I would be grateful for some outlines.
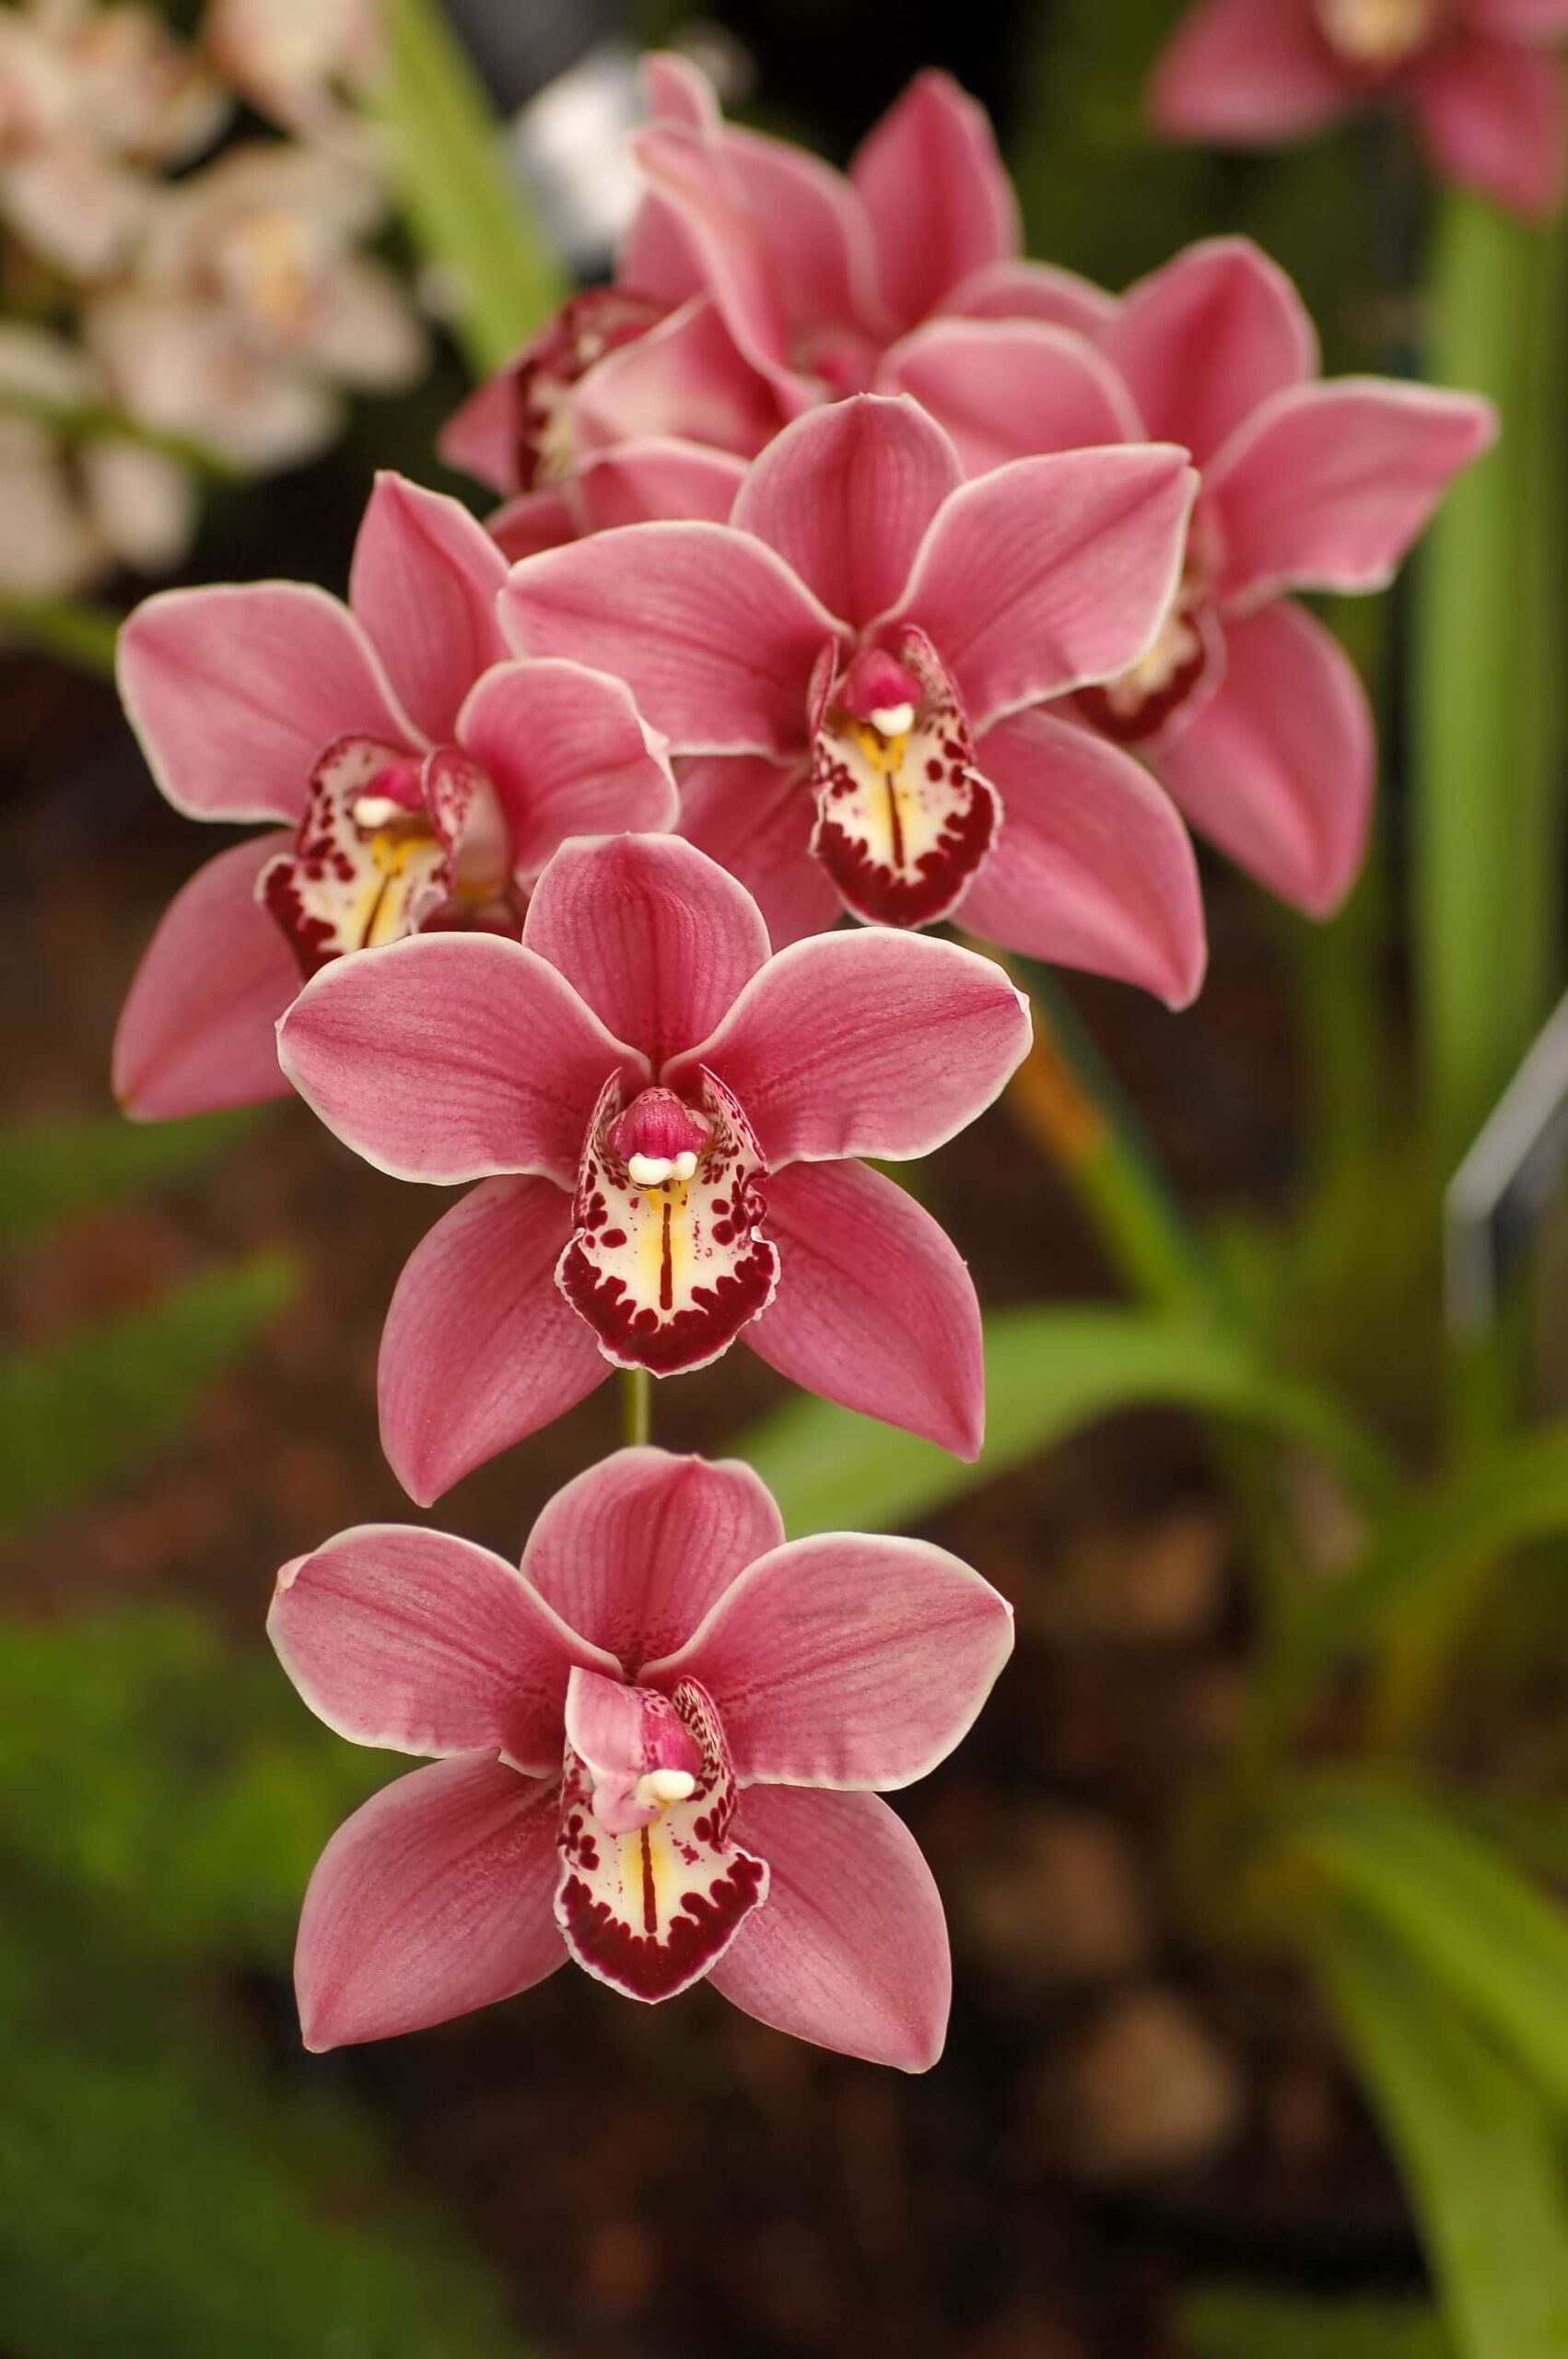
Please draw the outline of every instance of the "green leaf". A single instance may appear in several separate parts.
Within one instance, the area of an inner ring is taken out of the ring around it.
[[[1459,2359],[1562,2359],[1568,2347],[1568,2198],[1554,2127],[1531,2086],[1390,1936],[1363,1919],[1348,1913],[1321,1944],[1318,1960],[1337,2014],[1403,2171]]]
[[[1470,1141],[1547,1013],[1562,968],[1564,692],[1561,652],[1568,619],[1562,532],[1562,419],[1568,279],[1568,223],[1543,229],[1476,195],[1455,190],[1445,197],[1433,254],[1432,373],[1444,383],[1487,393],[1499,404],[1504,429],[1497,447],[1452,487],[1428,537],[1417,576],[1412,886],[1419,1014],[1433,1126],[1449,1168]]]
[[[40,652],[53,655],[91,675],[112,681],[115,674],[115,653],[122,616],[108,607],[76,601],[36,598],[0,589],[0,646],[13,639]]]
[[[209,2021],[154,1967],[118,1947],[95,1912],[20,1883],[8,1866],[0,1964],[0,2342],[10,2359],[521,2359],[496,2284],[423,2207],[393,2195],[363,2127],[337,2095],[331,2066],[298,2064],[287,2078],[244,2036],[237,1995]]]
[[[973,1467],[900,1430],[807,1395],[793,1400],[732,1445],[774,1489],[790,1532],[798,1535],[836,1528],[884,1529],[911,1523],[1112,1413],[1153,1402],[1235,1417],[1321,1449],[1365,1492],[1384,1496],[1391,1478],[1374,1445],[1313,1389],[1270,1375],[1235,1339],[1127,1309],[1035,1308],[1002,1311],[988,1322],[986,1352],[989,1426],[985,1454]]]
[[[203,1169],[253,1130],[260,1116],[255,1109],[145,1126],[111,1114],[32,1121],[0,1133],[0,1244],[13,1246],[24,1242],[63,1217],[100,1203],[113,1203]]]
[[[1504,1852],[1417,1792],[1363,1775],[1309,1778],[1292,1790],[1283,1812],[1289,1847],[1312,1862],[1363,1915],[1385,1928],[1457,2001],[1472,2009],[1539,2087],[1568,2109],[1568,1914],[1524,1877]]]
[[[1454,2345],[1432,2312],[1413,2304],[1375,2301],[1328,2302],[1273,2295],[1241,2287],[1217,2286],[1199,2289],[1183,2300],[1180,2314],[1181,2341],[1189,2359],[1453,2359]]]
[[[286,1967],[307,1877],[329,1835],[402,1761],[336,1740],[303,1708],[267,1649],[230,1648],[191,1612],[166,1606],[35,1627],[18,1620],[0,1621],[0,1846],[34,1881],[79,1895],[99,1926],[152,1955],[223,1957]]]
[[[1561,1424],[1485,1455],[1439,1488],[1392,1513],[1374,1535],[1362,1557],[1341,1579],[1297,1610],[1285,1629],[1258,1693],[1258,1719],[1275,1729],[1313,1693],[1320,1675],[1345,1648],[1389,1622],[1412,1596],[1462,1578],[1480,1561],[1527,1543],[1568,1532],[1568,1424]]]
[[[411,230],[426,257],[447,279],[454,306],[453,325],[472,368],[481,376],[498,367],[558,303],[565,290],[559,265],[544,245],[506,163],[501,133],[477,75],[438,0],[381,0],[389,54],[378,107],[389,138],[392,166]]]
[[[126,1473],[176,1435],[213,1379],[287,1302],[296,1284],[296,1265],[284,1254],[266,1252],[194,1278],[157,1304],[68,1334],[54,1344],[0,1358],[0,1533],[12,1532]]]

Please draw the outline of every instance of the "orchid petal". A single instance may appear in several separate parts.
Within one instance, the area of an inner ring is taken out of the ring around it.
[[[1461,37],[1442,45],[1417,65],[1413,79],[1414,111],[1422,137],[1435,169],[1531,218],[1545,218],[1557,207],[1562,195],[1568,135],[1565,132],[1562,63],[1551,51],[1508,41]]]
[[[139,964],[119,1018],[113,1050],[113,1089],[119,1103],[137,1120],[164,1120],[287,1096],[289,1085],[278,1065],[275,1024],[301,986],[298,968],[285,937],[256,901],[256,877],[272,860],[293,844],[292,835],[276,832],[230,847],[200,868],[169,905]]]
[[[283,1567],[268,1618],[268,1634],[287,1674],[316,1716],[352,1743],[434,1756],[480,1751],[504,1755],[514,1767],[532,1777],[553,1776],[557,1770],[568,1678],[575,1664],[616,1671],[614,1661],[576,1637],[510,1565],[463,1539],[417,1527],[383,1524],[357,1527]]]
[[[1186,446],[1199,467],[1206,467],[1263,400],[1315,378],[1319,361],[1316,331],[1291,280],[1251,240],[1229,237],[1202,240],[1132,288],[1102,342],[1125,380],[1150,431]]]
[[[925,316],[977,270],[1017,256],[1021,235],[1017,204],[985,110],[943,72],[929,70],[917,76],[868,135],[849,165],[849,181],[867,210],[875,241],[883,290],[898,321],[908,325]]]
[[[647,729],[624,683],[577,663],[544,660],[497,664],[482,676],[466,699],[456,722],[456,740],[486,774],[498,792],[509,824],[513,871],[521,879],[535,876],[568,837],[612,831],[661,830],[673,826],[678,814],[678,794],[662,744]]]
[[[638,75],[645,113],[649,121],[681,124],[696,131],[718,130],[721,122],[718,98],[711,79],[693,60],[675,51],[646,52],[638,62]]]
[[[571,1481],[550,1499],[532,1528],[522,1560],[522,1573],[566,1623],[591,1644],[617,1659],[628,1679],[638,1679],[643,1664],[679,1648],[746,1566],[781,1544],[785,1532],[777,1506],[760,1478],[738,1460],[713,1461],[640,1447],[620,1450]]]
[[[318,587],[274,581],[160,592],[141,603],[118,634],[117,677],[122,700],[159,790],[176,808],[195,818],[297,821],[303,810],[316,761],[329,742],[352,732],[408,743],[412,735],[367,638],[346,608]]]
[[[646,1680],[667,1688],[689,1676],[714,1696],[741,1783],[892,1791],[928,1775],[960,1742],[976,1719],[1012,1649],[1012,1611],[989,1583],[944,1550],[903,1537],[832,1533],[784,1544],[743,1571],[678,1653],[647,1666]]]
[[[415,1501],[427,1507],[474,1468],[566,1414],[611,1373],[590,1332],[558,1291],[554,1272],[570,1232],[570,1200],[549,1180],[523,1178],[489,1180],[470,1191],[434,1226],[409,1257],[394,1290],[380,1346],[379,1386],[381,1447],[398,1480]]]
[[[1158,129],[1176,138],[1264,146],[1302,135],[1352,110],[1361,97],[1356,78],[1336,60],[1321,33],[1314,0],[1200,0],[1185,17],[1157,64],[1146,95],[1149,118]]]
[[[583,454],[660,438],[682,439],[747,457],[763,448],[787,416],[772,385],[739,351],[710,296],[685,298],[669,316],[638,339],[607,354],[571,392],[568,413],[576,441]]]
[[[1176,588],[1197,479],[1179,450],[1156,444],[1073,452],[1016,461],[961,487],[942,504],[916,558],[911,578],[889,622],[908,621],[924,629],[957,682],[975,734],[1004,713],[1126,669],[1154,638]]]
[[[525,921],[524,943],[562,974],[611,1033],[644,1050],[656,1074],[668,1059],[712,1032],[746,984],[768,960],[770,945],[761,914],[746,890],[706,855],[677,838],[645,837],[569,844],[560,851],[539,881]]]
[[[1200,988],[1207,958],[1200,883],[1190,840],[1170,799],[1129,754],[1086,731],[1042,711],[1028,711],[1002,722],[985,739],[979,757],[1003,798],[1004,822],[997,853],[977,876],[964,909],[969,931],[1025,956],[1111,976],[1150,991],[1174,1008],[1188,1005]]]
[[[840,173],[795,145],[749,129],[726,126],[720,144],[725,176],[760,234],[787,328],[805,343],[838,329],[853,343],[862,324],[886,324],[876,319],[877,262],[870,226],[862,207]]]
[[[686,759],[679,768],[681,804],[679,832],[731,874],[755,898],[775,949],[832,927],[842,912],[838,893],[810,851],[816,814],[808,774],[799,764],[780,764],[754,757],[715,757]]]
[[[860,627],[892,604],[907,580],[917,551],[943,499],[963,479],[959,456],[941,428],[910,400],[861,394],[815,411],[785,428],[755,463],[735,502],[732,522],[774,547],[829,611]]]
[[[774,1303],[743,1338],[766,1365],[805,1390],[919,1435],[971,1462],[978,1457],[984,1438],[985,1401],[980,1315],[972,1280],[956,1250],[936,1221],[891,1179],[854,1161],[793,1167],[768,1180],[767,1232],[778,1248],[781,1281]]]
[[[1272,891],[1313,916],[1328,917],[1349,891],[1364,854],[1375,775],[1376,750],[1373,719],[1360,677],[1336,640],[1305,610],[1284,600],[1227,623],[1228,667],[1225,679],[1211,702],[1159,758],[1160,773],[1190,824]]]
[[[972,274],[953,288],[939,306],[936,317],[1029,321],[1056,325],[1094,338],[1109,324],[1117,309],[1117,299],[1078,274],[1033,261],[995,262]]]
[[[509,563],[568,544],[580,536],[583,522],[574,498],[567,489],[555,488],[518,495],[489,514],[485,528]]]
[[[438,433],[435,452],[444,466],[469,475],[497,493],[507,495],[518,489],[519,403],[515,372],[521,353],[479,384],[454,411]]]
[[[811,382],[790,366],[787,316],[766,236],[745,203],[733,173],[726,170],[726,146],[679,127],[654,127],[633,136],[632,152],[654,194],[679,217],[700,274],[740,355],[767,381],[790,415],[815,398]]]
[[[604,1028],[568,983],[545,959],[517,943],[485,934],[428,933],[328,966],[307,985],[279,1027],[279,1052],[287,1074],[329,1128],[371,1163],[399,1178],[447,1184],[498,1173],[537,1172],[566,1187],[574,1184],[586,1124],[607,1074],[640,1062]]]
[[[837,2051],[915,2072],[928,2071],[942,2054],[951,1998],[951,1958],[941,1898],[915,1838],[880,1796],[757,1786],[743,1790],[733,1825],[734,1836],[769,1864],[768,1904],[749,1919],[708,1977],[714,1988],[739,2008],[774,2028]]]
[[[529,1780],[493,1757],[467,1755],[441,1761],[392,1781],[339,1828],[316,1864],[304,1904],[294,1966],[304,2044],[315,2051],[422,2029],[519,1993],[555,1972],[568,1954],[553,1914],[559,1788]]]
[[[737,454],[670,437],[628,442],[593,455],[579,469],[574,484],[575,495],[589,529],[597,532],[642,522],[678,520],[728,522],[747,468]]]
[[[1479,456],[1496,437],[1497,417],[1490,403],[1475,396],[1372,378],[1352,378],[1291,389],[1265,403],[1230,441],[1204,484],[1217,516],[1224,561],[1220,594],[1226,604],[1250,604],[1291,585],[1340,593],[1370,592],[1386,587],[1455,475]]]
[[[399,697],[418,727],[435,743],[450,738],[462,702],[479,675],[508,653],[495,618],[495,601],[509,573],[505,558],[488,534],[457,500],[423,488],[392,473],[379,474],[357,538],[350,578],[350,607],[378,651]]]
[[[786,755],[804,748],[808,694],[813,666],[840,627],[778,557],[753,536],[722,525],[695,522],[647,523],[595,534],[591,540],[535,556],[514,569],[500,603],[502,626],[521,653],[570,657],[609,671],[627,681],[642,714],[681,752]]]
[[[1568,0],[1468,0],[1466,14],[1469,26],[1474,32],[1499,39],[1550,47],[1568,37]]]
[[[967,475],[978,475],[1015,458],[1144,439],[1136,407],[1112,366],[1082,334],[1034,322],[945,319],[930,322],[887,353],[879,373],[878,389],[911,394],[950,434]]]
[[[950,944],[881,928],[820,935],[778,953],[746,987],[717,1031],[666,1075],[673,1088],[701,1065],[716,1073],[746,1109],[773,1174],[792,1161],[816,1162],[860,1156],[912,1158],[929,1154],[973,1120],[998,1096],[1029,1046],[1030,1018],[1019,994],[994,963]]]

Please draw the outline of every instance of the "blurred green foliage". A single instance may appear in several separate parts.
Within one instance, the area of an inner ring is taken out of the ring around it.
[[[0,1134],[0,1248],[12,1249],[72,1215],[200,1173],[252,1133],[267,1117],[258,1109],[162,1123],[133,1123],[113,1113],[30,1121]]]
[[[1235,2287],[1210,2287],[1193,2294],[1181,2305],[1180,2322],[1187,2359],[1453,2359],[1454,2345],[1430,2313],[1410,2303],[1324,2301],[1284,2297]]]
[[[161,1610],[45,1630],[0,1625],[0,1869],[8,1902],[0,1931],[0,2347],[20,2359],[503,2359],[518,2352],[486,2279],[416,2208],[394,2197],[365,2127],[331,2090],[330,2069],[298,2062],[290,2024],[283,2059],[268,2055],[260,2021],[247,2024],[232,1969],[284,1968],[302,1885],[322,1841],[386,1766],[336,1744],[307,1717],[268,1658],[225,1649],[193,1615]]]
[[[1120,1409],[1158,1404],[1211,1412],[1314,1444],[1341,1464],[1352,1481],[1376,1497],[1389,1480],[1378,1453],[1311,1387],[1275,1378],[1232,1336],[1123,1309],[1036,1306],[997,1312],[986,1323],[988,1429],[985,1455],[973,1466],[907,1432],[809,1395],[798,1395],[732,1444],[773,1489],[793,1536],[830,1529],[903,1527]]]
[[[1531,2078],[1428,1978],[1407,1948],[1362,1914],[1348,1910],[1323,1935],[1319,1962],[1337,2013],[1411,2189],[1457,2347],[1466,2359],[1558,2359],[1568,2347],[1568,2185],[1563,2175],[1562,2130]]]
[[[288,1301],[297,1282],[296,1266],[284,1253],[266,1252],[190,1279],[155,1304],[66,1334],[58,1341],[0,1359],[0,1536],[7,1536],[134,1469],[177,1436],[214,1378]]]
[[[262,1647],[232,1648],[195,1612],[163,1605],[46,1625],[0,1621],[0,2347],[13,2359],[520,2359],[497,2287],[428,2211],[394,2190],[369,2124],[340,2093],[335,2069],[303,2057],[286,1979],[299,1902],[312,1863],[332,1830],[389,1772],[386,1758],[341,1745],[306,1712]],[[266,1253],[193,1274],[158,1301],[0,1361],[0,1530],[11,1532],[130,1474],[177,1436],[209,1388],[288,1302],[298,1281],[287,1257]],[[95,1119],[32,1126],[0,1140],[0,1236],[13,1250],[48,1245],[56,1222],[187,1178],[243,1141],[251,1117],[142,1131]]]

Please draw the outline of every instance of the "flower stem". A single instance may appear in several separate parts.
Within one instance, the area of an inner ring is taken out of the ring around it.
[[[647,1446],[652,1437],[651,1397],[652,1379],[645,1368],[623,1370],[622,1391],[623,1441],[628,1447]]]

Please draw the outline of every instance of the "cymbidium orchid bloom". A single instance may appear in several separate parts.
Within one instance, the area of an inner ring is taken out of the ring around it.
[[[1358,675],[1333,635],[1286,593],[1298,590],[1362,594],[1386,587],[1455,475],[1486,451],[1497,429],[1491,405],[1471,395],[1366,376],[1321,381],[1315,329],[1291,281],[1248,240],[1203,241],[1130,289],[1097,331],[1097,368],[1118,373],[1133,436],[1154,435],[1186,446],[1202,474],[1181,581],[1160,633],[1121,677],[1077,693],[1071,709],[1107,739],[1141,754],[1196,827],[1281,897],[1319,917],[1332,911],[1354,880],[1363,855],[1375,780],[1375,722]],[[1064,390],[1076,362],[1065,345],[1036,355],[1025,327],[1006,327],[1005,370],[948,386],[955,428],[983,435],[987,464],[1017,458],[1071,422]],[[1091,401],[1102,381],[1079,354],[1082,402]]]
[[[522,1992],[571,1959],[609,1988],[643,2001],[664,2001],[706,1978],[732,2003],[771,2026],[833,2049],[914,2071],[934,2064],[943,2043],[952,1975],[941,1899],[918,1845],[881,1796],[932,1771],[968,1731],[1012,1649],[1012,1612],[989,1584],[947,1553],[915,1540],[837,1533],[789,1543],[772,1496],[749,1468],[640,1449],[622,1451],[567,1485],[534,1523],[520,1570],[467,1541],[420,1528],[372,1525],[345,1532],[282,1570],[268,1626],[283,1664],[310,1708],[349,1740],[436,1759],[387,1786],[337,1831],[315,1869],[304,1904],[295,1968],[303,2037],[314,2050],[416,2030]]]
[[[194,522],[194,490],[186,470],[163,454],[122,439],[79,438],[67,430],[72,412],[88,413],[106,400],[103,384],[81,349],[40,328],[17,322],[0,323],[0,510],[6,527],[0,537],[0,586],[25,597],[60,597],[78,591],[118,562],[153,572],[175,562],[182,553]]]
[[[1474,186],[1524,215],[1550,213],[1562,196],[1564,156],[1563,84],[1556,49],[1568,36],[1568,0],[1199,0],[1162,56],[1151,84],[1149,107],[1156,125],[1176,136],[1251,146],[1297,138],[1373,103],[1407,103],[1433,167],[1447,179]]]
[[[123,264],[159,195],[155,173],[195,156],[216,137],[228,111],[228,98],[195,56],[168,29],[154,8],[134,5],[97,6],[95,0],[27,0],[0,13],[0,201],[8,232],[70,276],[95,278]]]
[[[343,424],[342,387],[388,393],[415,381],[428,358],[426,338],[395,274],[357,249],[386,214],[387,194],[377,175],[352,158],[279,141],[253,141],[231,148],[212,164],[157,194],[131,275],[92,302],[84,330],[123,408],[146,425],[201,442],[245,471],[263,472],[299,463],[329,444]]]
[[[298,133],[353,141],[357,128],[347,103],[369,88],[382,56],[380,28],[373,0],[209,0],[202,29],[203,48],[222,77],[263,113]]]
[[[307,986],[279,1027],[280,1061],[299,1091],[345,1142],[393,1176],[439,1184],[481,1181],[428,1235],[405,1266],[390,1310],[380,1362],[382,1447],[408,1492],[426,1505],[474,1466],[560,1414],[619,1367],[665,1374],[710,1363],[739,1337],[794,1382],[977,1456],[984,1403],[978,1311],[969,1274],[942,1230],[902,1189],[856,1158],[912,1158],[930,1152],[989,1105],[1027,1050],[1025,1005],[996,965],[964,949],[880,931],[825,935],[772,956],[761,912],[742,886],[687,842],[627,835],[564,846],[534,886],[520,944],[478,934],[427,936],[326,968]]]
[[[589,830],[668,827],[676,815],[675,787],[661,742],[644,726],[623,684],[578,663],[509,662],[493,615],[506,564],[492,541],[457,502],[387,475],[379,478],[357,536],[347,606],[314,586],[277,581],[163,592],[142,604],[121,630],[118,662],[121,694],[157,782],[175,807],[198,819],[274,822],[273,832],[224,851],[194,875],[168,910],[133,981],[113,1052],[115,1091],[129,1112],[149,1118],[192,1113],[287,1093],[276,1062],[275,1023],[307,977],[331,959],[429,929],[476,927],[518,934],[531,883],[565,838]]]
[[[1178,580],[1194,479],[1180,450],[1115,448],[1031,459],[967,483],[950,439],[907,397],[857,396],[798,420],[753,464],[728,526],[703,522],[638,523],[533,557],[516,566],[499,605],[503,627],[521,651],[601,660],[629,682],[643,711],[683,755],[683,831],[740,875],[759,901],[777,944],[830,925],[843,906],[863,920],[919,927],[961,910],[965,924],[1004,946],[1137,980],[1176,1004],[1194,996],[1205,962],[1201,908],[1191,849],[1175,809],[1134,761],[1064,721],[1024,708],[1126,670],[1157,632]]]
[[[517,557],[632,517],[634,502],[606,518],[601,497],[573,498],[577,474],[595,454],[651,442],[665,455],[642,469],[635,515],[723,518],[722,476],[697,471],[693,446],[752,457],[801,412],[858,390],[923,393],[966,370],[977,321],[1038,319],[1047,346],[1062,323],[1091,330],[1108,310],[1107,299],[1081,278],[1021,260],[1017,205],[983,111],[942,73],[920,75],[867,137],[847,180],[794,145],[723,123],[710,85],[686,60],[656,53],[643,64],[651,125],[636,144],[650,190],[620,256],[615,287],[586,291],[455,415],[441,441],[442,456],[514,499],[491,522],[501,545]]]

